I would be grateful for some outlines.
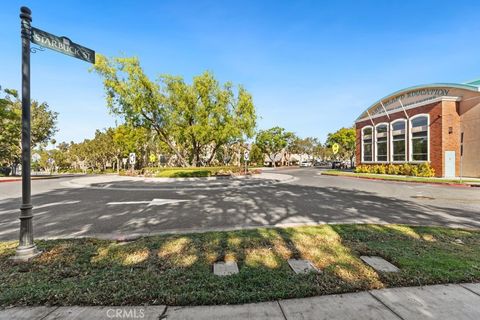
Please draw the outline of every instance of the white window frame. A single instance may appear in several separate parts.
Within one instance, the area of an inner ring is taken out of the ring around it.
[[[400,118],[390,123],[390,151],[390,156],[389,158],[391,163],[403,163],[408,162],[409,159],[408,154],[408,147],[407,149],[408,143],[408,137],[407,133],[408,129],[408,123],[407,119],[403,118]],[[404,122],[405,126],[404,133],[405,155],[405,160],[401,161],[398,160],[394,160],[394,156],[393,137],[393,125],[398,122]]]
[[[374,139],[375,135],[374,134],[375,128],[371,125],[367,125],[361,129],[361,162],[364,163],[373,163],[375,159],[374,156]],[[372,156],[372,160],[370,161],[365,161],[364,158],[364,130],[370,128],[371,128],[372,131],[371,136],[371,140]]]
[[[375,125],[374,132],[375,132],[374,141],[375,146],[374,151],[374,162],[379,163],[388,163],[390,158],[389,156],[390,152],[389,143],[389,127],[390,127],[388,122],[383,122]],[[378,140],[377,133],[377,127],[381,126],[384,125],[385,125],[387,129],[386,135],[387,141],[387,160],[383,161],[378,161],[377,159],[378,153],[377,143],[378,144],[377,138]]]
[[[408,160],[409,158],[409,162],[416,163],[430,162],[430,115],[427,113],[423,114],[419,114],[412,117],[410,117],[409,122],[409,149],[408,151],[409,155]],[[412,141],[413,135],[413,131],[412,120],[413,120],[419,117],[426,117],[427,119],[427,123],[426,127],[427,133],[427,160],[413,160],[413,145]]]

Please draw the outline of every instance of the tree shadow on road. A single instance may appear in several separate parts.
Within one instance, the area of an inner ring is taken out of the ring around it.
[[[173,190],[144,191],[96,189],[80,189],[64,188],[33,196],[34,228],[36,237],[83,237],[87,236],[112,237],[135,234],[145,235],[166,232],[244,228],[263,226],[277,226],[334,223],[383,223],[479,228],[480,222],[475,208],[470,209],[451,208],[436,206],[434,201],[411,201],[390,197],[384,197],[371,192],[356,190],[348,190],[336,187],[316,187],[280,184],[258,188],[244,188],[220,190],[208,190],[204,189],[193,191]],[[0,205],[0,240],[15,240],[18,235],[18,210],[20,198],[1,200]],[[143,204],[108,205],[109,202],[150,201],[154,198],[177,199],[186,199],[190,201],[158,206],[150,206]]]

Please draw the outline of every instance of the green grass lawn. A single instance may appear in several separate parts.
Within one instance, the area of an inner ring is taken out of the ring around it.
[[[160,304],[176,305],[231,304],[338,293],[386,287],[474,281],[480,281],[480,231],[474,231],[433,227],[412,227],[397,225],[324,225],[311,227],[260,229],[146,237],[129,243],[89,239],[38,241],[38,246],[45,252],[33,261],[25,264],[15,264],[7,258],[14,254],[16,242],[0,242],[0,305],[127,305]],[[380,255],[402,269],[398,274],[377,273],[359,259],[359,255]],[[323,270],[322,274],[295,275],[286,263],[288,258],[302,258],[311,260],[315,266]],[[241,273],[226,277],[218,277],[212,274],[212,263],[225,260],[236,260]]]
[[[348,171],[334,170],[329,170],[322,172],[322,176],[323,175],[346,176],[364,178],[371,178],[378,179],[395,181],[418,182],[438,183],[442,184],[446,184],[473,183],[479,183],[479,180],[466,179],[462,179],[462,181],[459,179],[444,179],[424,177],[407,176],[389,175],[375,174],[361,173],[357,173]]]
[[[212,175],[212,172],[208,170],[196,169],[192,170],[178,169],[163,169],[165,170],[158,171],[155,175],[155,177],[170,177],[168,178],[175,177],[208,177]]]
[[[145,175],[157,177],[175,178],[178,177],[206,177],[224,175],[229,175],[233,173],[236,173],[242,170],[242,168],[229,166],[230,167],[191,167],[185,168],[181,167],[161,168],[154,167],[144,168]]]

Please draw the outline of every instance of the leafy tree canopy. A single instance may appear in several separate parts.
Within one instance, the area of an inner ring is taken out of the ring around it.
[[[192,84],[188,84],[180,77],[165,75],[160,76],[158,80],[152,81],[144,72],[137,58],[116,58],[110,59],[98,54],[93,70],[102,77],[108,105],[111,112],[124,118],[127,124],[135,126],[140,126],[156,132],[159,138],[175,155],[181,165],[186,166],[204,163],[209,164],[214,158],[216,151],[224,145],[247,138],[253,137],[256,124],[256,113],[252,97],[242,86],[234,87],[232,83],[220,84],[209,71],[193,78]]]
[[[275,166],[275,159],[288,145],[290,141],[294,138],[294,134],[285,130],[285,129],[277,126],[266,130],[260,130],[256,137],[255,145],[261,150],[263,154],[267,155]]]
[[[2,163],[10,165],[15,163],[19,163],[21,156],[21,101],[18,97],[17,91],[9,89],[3,90],[4,96],[0,98],[0,164]],[[57,119],[58,113],[52,111],[46,102],[40,103],[32,99],[31,106],[31,143],[33,148],[39,145],[44,145],[48,143],[57,131]]]
[[[327,141],[327,146],[330,148],[335,143],[339,144],[340,148],[340,152],[339,153],[340,157],[350,159],[352,162],[355,155],[356,143],[356,132],[355,128],[351,127],[352,128],[342,128],[333,133],[328,134]]]

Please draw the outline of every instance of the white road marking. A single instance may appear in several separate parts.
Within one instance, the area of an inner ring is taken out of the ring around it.
[[[109,205],[120,205],[139,204],[149,204],[146,206],[156,206],[160,205],[177,203],[182,202],[190,201],[191,200],[186,200],[166,199],[160,199],[156,198],[149,201],[135,201],[115,202],[110,202],[106,204]]]
[[[38,209],[43,208],[60,205],[73,204],[79,203],[81,201],[77,200],[74,200],[70,201],[63,201],[51,203],[49,203],[41,205],[34,206],[34,209]]]
[[[42,209],[40,208],[45,208],[53,206],[64,205],[71,204],[75,204],[81,202],[78,200],[75,200],[71,201],[63,201],[50,203],[39,205],[34,205],[33,208],[35,210]],[[19,212],[21,210],[19,208],[15,208],[15,209],[0,211],[0,215],[4,214],[8,214],[15,213]]]

